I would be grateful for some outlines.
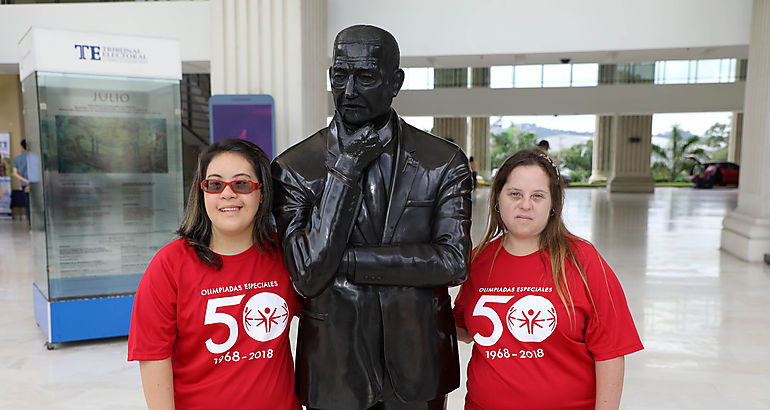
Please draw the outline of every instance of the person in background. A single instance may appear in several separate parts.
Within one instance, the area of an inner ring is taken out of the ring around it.
[[[5,159],[1,155],[0,158],[0,177],[4,177],[7,176],[7,171]],[[0,190],[0,198],[4,197],[3,196],[3,192],[1,188]]]
[[[300,406],[294,387],[293,363],[289,341],[289,322],[299,311],[299,303],[282,260],[271,216],[272,187],[268,156],[252,142],[232,139],[215,142],[201,153],[180,228],[177,232],[181,237],[162,248],[152,260],[141,280],[134,301],[128,344],[128,360],[139,360],[144,395],[149,409],[266,409],[299,410]]]
[[[537,147],[541,150],[546,153],[548,153],[550,146],[549,142],[546,140],[542,140],[538,142]]]
[[[30,207],[29,194],[30,190],[29,185],[28,160],[27,155],[28,157],[26,139],[22,139],[20,144],[22,148],[22,153],[17,156],[13,161],[13,176],[20,181],[21,188],[25,195],[26,209],[28,222],[30,219]]]
[[[719,174],[719,170],[716,165],[712,164],[709,164],[706,168],[705,172],[708,176],[710,183],[710,187],[712,187],[716,184],[721,184],[722,182],[721,177]]]
[[[562,220],[564,187],[557,168],[548,155],[538,149],[518,151],[504,162],[492,183],[486,234],[473,252],[470,278],[461,287],[454,309],[459,340],[474,344],[467,374],[466,409],[618,409],[620,401],[624,374],[624,356],[643,348],[617,277],[592,244],[569,233]]]
[[[701,189],[711,189],[715,185],[717,169],[715,165],[711,164],[707,166],[702,164],[698,163],[693,168],[689,179],[695,183],[694,187]]]

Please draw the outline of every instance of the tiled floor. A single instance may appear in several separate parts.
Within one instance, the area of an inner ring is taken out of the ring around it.
[[[646,349],[627,358],[625,386],[621,408],[627,409],[747,409],[770,408],[770,287],[770,266],[758,263],[745,263],[719,250],[721,222],[726,212],[735,207],[737,192],[733,190],[695,190],[683,188],[658,188],[655,194],[609,194],[603,189],[568,189],[565,215],[569,229],[595,243],[620,278]],[[137,364],[125,362],[126,338],[64,344],[54,351],[46,351],[42,333],[34,323],[32,305],[31,243],[25,221],[0,221],[0,409],[138,409],[144,407]],[[473,237],[475,241],[483,234],[487,191],[480,188],[475,199]],[[461,409],[464,392],[462,388],[450,395],[450,409]],[[470,354],[470,345],[462,345],[460,358],[466,364]]]

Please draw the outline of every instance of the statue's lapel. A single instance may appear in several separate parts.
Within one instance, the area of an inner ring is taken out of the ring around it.
[[[329,125],[329,134],[327,137],[327,153],[326,162],[327,168],[331,168],[335,165],[337,158],[340,152],[339,147],[338,137],[337,122],[333,119]]]
[[[396,162],[397,166],[393,173],[393,180],[391,186],[390,200],[383,233],[383,243],[391,243],[396,227],[405,208],[416,175],[418,170],[419,163],[414,157],[415,148],[412,143],[411,136],[404,132],[403,121],[397,117],[398,118],[396,130],[396,135],[398,143],[396,153]]]

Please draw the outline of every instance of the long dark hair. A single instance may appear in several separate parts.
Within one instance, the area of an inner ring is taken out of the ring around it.
[[[489,215],[486,232],[482,240],[475,250],[472,263],[490,243],[499,236],[504,235],[506,231],[504,223],[498,209],[499,196],[511,172],[519,166],[539,166],[548,176],[552,210],[548,222],[539,237],[540,255],[545,263],[549,263],[551,268],[555,287],[560,298],[566,307],[569,317],[574,310],[574,303],[567,282],[566,267],[568,262],[574,266],[581,278],[592,304],[595,304],[588,286],[584,269],[576,258],[573,243],[577,241],[588,242],[570,233],[567,229],[562,218],[564,199],[564,184],[557,167],[551,158],[545,153],[538,149],[525,149],[515,153],[505,160],[493,180],[489,196]],[[499,254],[503,241],[495,252],[494,259]],[[546,258],[546,250],[550,257],[548,261]]]
[[[257,182],[262,182],[261,195],[261,202],[255,217],[255,223],[253,229],[253,239],[257,249],[270,255],[274,254],[277,248],[271,211],[273,192],[270,169],[270,161],[266,154],[256,145],[248,141],[236,139],[226,139],[214,143],[206,148],[200,153],[194,177],[192,181],[187,204],[185,208],[181,224],[176,233],[185,239],[189,245],[194,247],[196,254],[201,261],[217,269],[221,269],[223,259],[209,248],[212,234],[212,225],[205,208],[204,193],[200,186],[205,177],[206,170],[214,157],[222,153],[233,153],[241,155],[251,164],[256,174]]]

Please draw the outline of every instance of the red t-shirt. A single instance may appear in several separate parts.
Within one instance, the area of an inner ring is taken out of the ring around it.
[[[128,344],[128,360],[142,361],[172,358],[175,405],[177,409],[230,409],[235,408],[296,410],[300,408],[294,386],[293,362],[289,342],[289,323],[299,310],[299,303],[279,252],[272,257],[259,252],[253,247],[239,255],[223,256],[223,268],[218,271],[200,261],[191,247],[181,237],[161,249],[151,262],[140,282],[134,302]]]
[[[466,409],[593,409],[595,405],[595,362],[630,354],[643,348],[628,308],[622,288],[615,275],[593,246],[578,240],[573,247],[583,268],[596,309],[592,305],[585,287],[576,270],[568,263],[568,284],[574,303],[574,311],[570,317],[555,288],[548,259],[545,265],[539,252],[524,256],[513,256],[502,248],[493,263],[494,255],[502,240],[498,239],[489,244],[471,266],[470,277],[462,286],[455,304],[454,312],[457,325],[466,328],[475,341],[468,369]]]

